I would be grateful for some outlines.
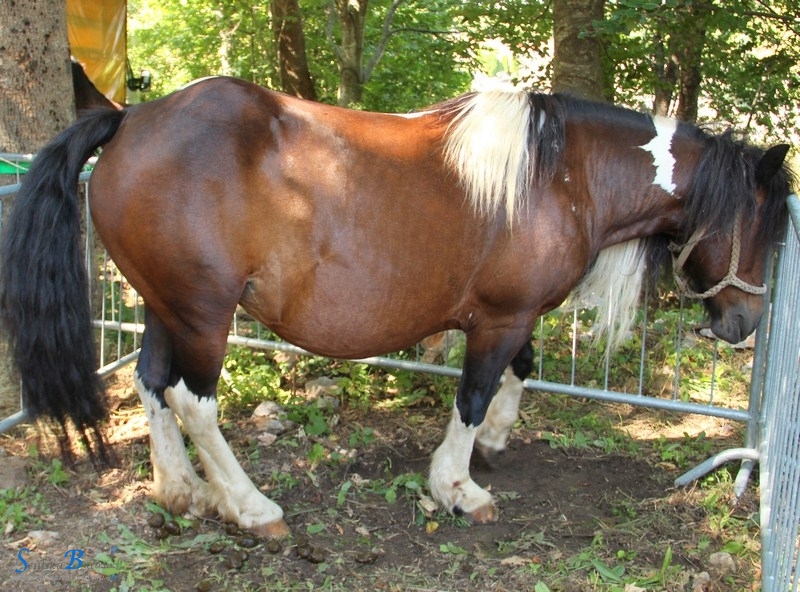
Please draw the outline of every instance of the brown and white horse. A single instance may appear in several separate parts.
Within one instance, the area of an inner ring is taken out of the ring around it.
[[[765,256],[783,228],[791,178],[783,163],[788,145],[762,150],[676,122],[564,96],[514,92],[469,94],[410,116],[358,112],[292,98],[231,78],[204,80],[163,99],[131,107],[90,113],[42,150],[26,178],[3,236],[0,305],[31,411],[75,424],[91,445],[104,411],[96,374],[75,184],[81,164],[100,146],[104,147],[91,179],[91,211],[97,229],[112,258],[146,302],[146,329],[134,381],[149,418],[155,498],[171,512],[215,513],[263,536],[287,533],[282,510],[258,491],[239,465],[218,428],[215,395],[232,315],[238,305],[288,341],[327,357],[357,358],[403,349],[438,331],[458,328],[466,333],[465,362],[447,435],[433,457],[429,484],[433,497],[447,509],[483,523],[497,518],[492,496],[469,478],[469,458],[476,440],[484,450],[502,449],[517,413],[521,382],[531,369],[530,333],[538,316],[559,305],[577,287],[583,293],[634,301],[646,262],[667,251],[667,241],[689,244],[678,261],[692,288],[704,297],[715,334],[736,343],[753,330],[761,316]],[[176,415],[195,444],[207,479],[199,478],[186,454]],[[505,368],[507,377],[493,407],[491,402]],[[608,316],[624,316],[624,305]]]

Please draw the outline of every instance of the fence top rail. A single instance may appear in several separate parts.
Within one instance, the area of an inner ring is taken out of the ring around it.
[[[15,184],[4,185],[0,186],[0,199],[16,194],[21,188],[21,183],[13,183]],[[89,180],[91,175],[91,171],[85,171],[80,174],[79,179],[79,183],[84,183]]]

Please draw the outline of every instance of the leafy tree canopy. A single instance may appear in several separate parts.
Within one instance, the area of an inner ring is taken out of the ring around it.
[[[663,0],[606,0],[606,18],[584,34],[600,36],[609,95],[616,103],[652,110],[658,89],[668,97],[677,96],[678,90],[663,85],[679,84],[663,74],[699,56],[698,119],[746,129],[759,141],[798,140],[800,106],[800,0]],[[364,33],[363,95],[360,107],[372,110],[404,112],[468,91],[475,72],[483,69],[491,75],[501,68],[520,81],[541,89],[548,86],[552,23],[551,3],[547,0],[506,0],[502,2],[441,0],[372,0],[369,4]],[[279,84],[268,1],[264,0],[129,0],[129,51],[134,67],[148,67],[154,74],[154,89],[148,98],[166,94],[197,77],[228,73],[277,89]],[[335,17],[332,0],[300,0],[309,66],[320,101],[335,103],[339,75],[335,53],[341,25]],[[497,55],[498,42],[513,56]],[[534,67],[520,68],[521,62]]]

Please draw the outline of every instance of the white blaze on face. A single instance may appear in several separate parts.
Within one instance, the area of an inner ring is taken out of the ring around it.
[[[671,143],[677,127],[677,121],[661,117],[654,117],[653,122],[655,129],[655,136],[646,144],[639,147],[652,155],[655,172],[653,184],[660,187],[669,194],[673,194],[676,188],[673,178],[673,173],[675,165],[675,159],[671,151]]]

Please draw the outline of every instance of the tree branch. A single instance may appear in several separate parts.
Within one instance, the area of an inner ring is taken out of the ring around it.
[[[325,29],[325,35],[332,48],[337,61],[341,61],[342,53],[341,47],[336,43],[333,32],[337,12],[337,8],[335,4],[335,0],[331,0],[328,7],[327,16],[328,16]]]
[[[392,4],[387,12],[383,23],[381,37],[379,42],[369,62],[364,69],[362,81],[366,83],[369,79],[374,68],[385,53],[386,47],[391,36],[394,32],[391,27],[396,12],[399,7],[406,0],[393,0]]]

